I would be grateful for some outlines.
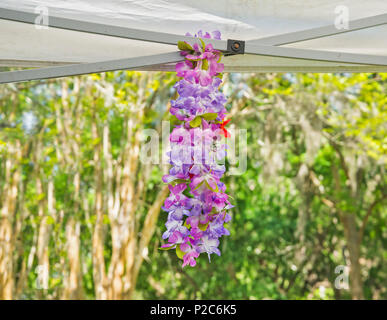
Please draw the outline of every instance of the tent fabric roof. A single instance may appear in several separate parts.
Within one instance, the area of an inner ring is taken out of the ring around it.
[[[179,35],[183,35],[187,32],[194,33],[201,29],[206,31],[221,30],[222,39],[252,40],[252,44],[260,44],[258,39],[325,26],[333,25],[338,13],[334,10],[339,6],[347,6],[350,21],[379,15],[387,13],[387,2],[383,0],[369,0],[365,6],[364,0],[316,0],[307,2],[303,0],[233,0],[219,1],[197,0],[104,0],[2,0],[0,4],[0,16],[3,9],[23,11],[38,15],[39,8],[48,7],[49,17],[59,17],[114,26]],[[56,28],[38,29],[35,25],[0,18],[0,66],[39,67],[80,63],[89,63],[119,59],[136,58],[176,52],[176,45],[143,41]],[[285,71],[387,71],[387,64],[375,65],[354,63],[324,61],[253,54],[227,56],[224,60],[227,71],[252,71],[256,72]],[[383,56],[387,57],[387,43],[384,39],[387,31],[387,23],[370,28],[304,41],[282,45],[281,47]],[[159,64],[154,66],[139,67],[140,70],[173,70],[173,64]]]

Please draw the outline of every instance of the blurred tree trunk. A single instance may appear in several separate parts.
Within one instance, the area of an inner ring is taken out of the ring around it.
[[[164,186],[157,196],[155,201],[148,211],[145,220],[142,230],[142,234],[138,245],[137,252],[137,257],[135,261],[131,275],[132,279],[132,285],[127,295],[128,300],[129,299],[133,298],[133,294],[135,289],[138,276],[143,259],[147,256],[147,247],[153,235],[155,230],[156,224],[160,211],[162,205],[169,192],[168,186]]]
[[[4,177],[4,186],[1,195],[2,195],[1,202],[2,206],[0,220],[0,300],[9,300],[13,298],[14,280],[14,274],[13,257],[15,246],[15,242],[16,236],[13,227],[18,195],[18,188],[21,177],[19,162],[22,158],[21,145],[19,140],[16,140],[14,145],[11,143],[8,144],[8,153],[5,159],[5,173],[0,175]]]
[[[114,166],[111,153],[110,132],[109,125],[105,122],[102,129],[102,147],[105,166],[103,175],[106,189],[105,198],[106,207],[110,222],[112,243],[112,255],[107,277],[109,285],[107,295],[108,299],[132,299],[140,267],[147,250],[147,246],[153,234],[160,209],[167,194],[165,187],[159,192],[153,204],[148,210],[143,226],[140,231],[140,215],[141,205],[140,201],[144,196],[148,171],[147,166],[140,163],[140,146],[143,127],[143,119],[146,109],[152,107],[152,101],[148,102],[145,95],[146,82],[149,77],[141,77],[137,97],[137,104],[132,108],[132,112],[125,119],[123,148]],[[138,174],[142,168],[142,176]],[[140,232],[140,239],[137,238]]]
[[[29,101],[20,108],[17,120],[20,125],[14,126],[14,116],[7,114],[7,128],[14,129],[5,154],[1,154],[0,177],[0,299],[25,298],[31,296],[41,298],[84,299],[86,294],[83,289],[84,272],[90,272],[92,283],[87,288],[93,287],[97,299],[133,299],[138,276],[143,260],[147,259],[149,243],[155,230],[158,214],[168,191],[167,186],[158,187],[151,196],[152,201],[147,201],[149,191],[147,182],[152,171],[152,164],[140,163],[141,136],[148,125],[146,112],[155,107],[155,99],[168,99],[169,87],[163,87],[163,96],[159,94],[159,78],[149,74],[132,73],[128,77],[130,85],[122,85],[115,99],[123,99],[116,105],[108,105],[105,88],[113,87],[102,75],[99,83],[79,78],[62,81],[46,88],[47,102],[38,111],[29,109]],[[31,132],[22,127],[26,112],[30,118]],[[89,255],[81,251],[82,245],[91,246],[91,267],[88,263]],[[117,135],[117,127],[111,134],[112,126],[118,123],[122,126],[121,135]],[[23,159],[22,155],[28,146],[33,151]],[[13,138],[13,134],[27,137],[28,143],[22,142],[22,138]],[[88,230],[86,237],[81,230],[83,220]],[[39,105],[41,101],[37,99],[33,104]],[[13,99],[18,102],[15,90]]]
[[[100,155],[100,144],[95,145],[94,162],[95,166],[94,181],[96,187],[95,196],[95,205],[94,209],[96,218],[93,234],[93,242],[92,240],[93,248],[92,252],[93,258],[93,274],[96,298],[99,299],[108,299],[105,288],[106,284],[105,266],[104,249],[104,238],[103,223],[102,200],[102,165]],[[92,135],[95,141],[98,139],[98,134],[97,121],[96,118],[92,125]]]
[[[353,299],[357,300],[364,299],[363,284],[361,273],[360,254],[359,233],[356,225],[355,214],[351,213],[341,213],[344,228],[344,232],[347,244],[349,254],[350,262],[350,287]]]
[[[363,284],[361,275],[360,254],[360,249],[359,232],[357,228],[355,213],[349,212],[344,212],[341,208],[336,205],[337,211],[344,229],[344,233],[350,260],[350,270],[349,277],[351,294],[354,300],[364,299]],[[339,169],[334,163],[332,166],[332,172],[337,196],[340,196],[342,188],[339,173]],[[336,149],[341,160],[341,169],[345,172],[347,177],[348,177],[345,161],[340,152],[340,150]],[[353,203],[356,203],[357,199],[352,199]]]
[[[295,233],[296,238],[299,240],[298,247],[295,253],[295,257],[296,261],[299,266],[304,264],[306,260],[311,258],[307,254],[307,250],[310,245],[306,242],[306,229],[309,218],[310,212],[310,207],[313,197],[312,187],[310,181],[310,170],[306,164],[302,164],[299,169],[296,179],[295,179],[297,188],[299,189],[301,201],[298,210],[298,214],[297,225]]]
[[[80,222],[75,220],[72,216],[69,220],[66,227],[67,249],[67,253],[69,268],[69,272],[63,294],[62,299],[67,299],[74,300],[83,299],[82,280],[81,266],[80,257]]]
[[[84,295],[83,291],[82,282],[81,258],[80,245],[81,238],[80,229],[81,225],[79,219],[81,217],[82,197],[88,198],[82,195],[81,184],[81,164],[84,155],[81,152],[81,133],[84,127],[84,117],[82,116],[82,105],[80,102],[80,78],[75,78],[73,87],[71,91],[72,98],[69,95],[69,88],[67,82],[63,81],[62,85],[61,104],[55,108],[56,116],[56,124],[58,131],[58,137],[55,141],[57,156],[58,159],[69,174],[69,183],[71,183],[75,191],[71,194],[72,206],[72,215],[67,221],[65,225],[67,262],[67,266],[62,268],[66,275],[64,278],[64,289],[62,293],[62,299],[83,299]],[[79,115],[74,118],[74,114]]]

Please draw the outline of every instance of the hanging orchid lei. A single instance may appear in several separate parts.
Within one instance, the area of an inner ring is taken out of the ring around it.
[[[165,225],[167,229],[163,235],[163,239],[167,239],[168,243],[163,245],[161,249],[176,249],[177,256],[183,260],[183,267],[188,264],[192,267],[196,265],[196,259],[202,253],[207,253],[210,261],[210,255],[214,253],[220,256],[219,243],[219,237],[230,234],[225,227],[232,217],[226,211],[232,207],[225,192],[226,186],[220,180],[225,171],[224,161],[227,146],[221,143],[221,135],[231,136],[224,126],[230,121],[225,119],[227,111],[225,107],[226,99],[219,87],[222,81],[221,76],[224,66],[221,62],[221,52],[213,49],[211,44],[206,45],[201,38],[211,38],[210,34],[199,31],[195,37],[199,39],[201,46],[197,42],[192,46],[186,42],[179,42],[178,46],[186,60],[176,65],[177,76],[182,77],[175,85],[179,97],[171,102],[170,113],[180,120],[181,124],[176,126],[170,135],[171,150],[168,154],[171,166],[170,173],[163,177],[163,181],[169,184],[170,195],[165,201],[163,208],[168,214],[168,219]],[[220,39],[220,31],[214,31],[211,36],[215,39]]]

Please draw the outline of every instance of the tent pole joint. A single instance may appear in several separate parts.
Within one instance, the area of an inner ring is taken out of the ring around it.
[[[240,40],[236,40],[228,39],[227,42],[227,50],[229,53],[236,54],[244,54],[245,50],[245,41]]]

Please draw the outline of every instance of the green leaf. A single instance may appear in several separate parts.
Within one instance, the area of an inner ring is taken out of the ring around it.
[[[188,229],[192,228],[191,227],[190,224],[187,223],[187,221],[186,219],[183,225],[184,226]]]
[[[202,69],[207,70],[208,70],[209,66],[208,61],[207,59],[203,59],[202,62]]]
[[[110,220],[107,214],[104,214],[103,217],[103,224],[108,224],[106,225],[110,224]]]
[[[174,249],[176,248],[173,246],[169,247],[166,247],[162,248],[164,247],[159,247],[159,250],[165,250],[163,251]]]
[[[207,181],[205,179],[205,183],[208,189],[214,192],[219,192],[219,189],[217,185],[215,189],[211,188],[211,187]]]
[[[209,223],[208,222],[205,224],[200,224],[199,222],[198,228],[203,231],[206,231],[207,228]]]
[[[54,123],[55,120],[53,119],[44,119],[44,126],[47,127]]]
[[[185,58],[188,60],[192,62],[196,62],[201,60],[199,56],[196,58]]]
[[[194,190],[198,189],[204,182],[204,179],[203,181],[199,183],[196,187],[195,189],[194,187]]]
[[[184,41],[178,41],[178,48],[183,51],[193,51],[193,49],[191,45]]]
[[[184,252],[180,249],[180,245],[179,244],[176,248],[176,254],[179,259],[183,259],[183,258],[186,253]]]
[[[55,221],[53,217],[52,216],[47,216],[46,221],[46,223],[49,225],[51,225],[55,224]]]
[[[205,50],[205,46],[206,46],[204,41],[200,38],[198,39],[200,40],[203,50]]]
[[[181,179],[176,179],[172,181],[171,180],[170,184],[174,185],[174,186],[178,184],[185,183],[187,183],[187,180]]]
[[[181,124],[182,122],[182,121],[178,119],[175,115],[171,115],[170,113],[169,117],[170,116],[172,122],[173,120],[173,123]]]
[[[206,120],[215,120],[217,118],[218,114],[216,113],[208,113],[201,115],[202,118]]]
[[[43,193],[41,193],[36,196],[36,201],[40,201],[44,199],[45,198],[45,194]]]
[[[49,147],[48,147],[44,150],[44,154],[47,155],[48,155],[56,150],[51,146]]]
[[[199,116],[200,117],[195,117],[194,119],[190,121],[190,126],[194,128],[199,127],[201,125],[202,121],[201,117]]]

